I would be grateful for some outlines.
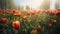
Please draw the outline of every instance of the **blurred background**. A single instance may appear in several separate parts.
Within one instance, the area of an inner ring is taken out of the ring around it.
[[[60,8],[59,10],[60,6],[60,0],[0,0],[0,34],[60,34]],[[27,10],[27,11],[26,12],[26,10]]]
[[[22,10],[28,10],[26,9],[30,10],[35,9],[35,10],[46,9],[55,9],[60,8],[60,0],[0,0],[0,9],[9,9]]]

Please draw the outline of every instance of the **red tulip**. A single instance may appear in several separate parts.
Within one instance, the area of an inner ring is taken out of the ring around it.
[[[5,10],[5,13],[9,14],[10,13],[9,10]]]
[[[57,23],[57,20],[52,20],[52,23],[55,24]]]
[[[22,15],[19,13],[14,13],[14,16],[20,17]]]
[[[60,11],[60,8],[56,9],[59,11]]]
[[[50,16],[51,15],[54,15],[54,11],[50,10],[52,11],[49,11]]]
[[[28,15],[32,14],[30,13],[32,12],[27,12]]]
[[[0,14],[4,13],[2,12],[4,11],[0,10]]]
[[[14,21],[13,20],[12,25],[15,29],[19,29],[20,27],[20,22],[18,21]]]
[[[23,16],[24,21],[28,20],[27,19],[27,16]]]
[[[38,30],[36,31],[40,31],[41,30],[41,26],[38,25],[36,29]]]
[[[56,15],[60,15],[60,11],[56,11]]]
[[[2,18],[1,21],[3,23],[7,23],[8,19],[6,18]]]
[[[11,14],[15,13],[15,10],[9,10],[10,14]]]
[[[32,11],[31,14],[34,15],[35,15],[35,12]]]

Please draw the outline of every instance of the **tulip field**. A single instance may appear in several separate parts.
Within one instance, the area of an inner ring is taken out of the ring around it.
[[[55,9],[57,10],[0,10],[0,34],[60,34],[60,9]]]

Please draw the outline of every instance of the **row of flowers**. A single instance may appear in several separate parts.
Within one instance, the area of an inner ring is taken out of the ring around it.
[[[5,13],[12,14],[16,13],[14,14],[19,13],[17,15],[21,14],[20,15],[22,14],[20,13],[24,13],[30,15],[31,14],[32,15],[44,13],[48,13],[52,15],[54,14],[59,15],[60,15],[60,9],[56,9],[58,10],[0,10],[0,14]]]
[[[48,28],[51,28],[53,26],[53,24],[56,24],[57,23],[57,17],[60,16],[60,9],[57,9],[57,10],[26,10],[25,12],[24,10],[0,10],[0,21],[2,24],[7,24],[7,25],[10,24],[11,21],[11,24],[14,29],[20,30],[19,29],[26,27],[26,28],[29,28],[31,26],[34,29],[31,31],[31,34],[36,34],[37,33],[37,31],[41,31],[43,29],[44,30],[43,26],[41,26],[41,24],[43,25],[44,24],[44,27],[46,25],[48,26]],[[52,22],[50,23],[50,22]],[[38,30],[36,31],[36,30]],[[48,24],[48,25],[47,24]],[[9,27],[9,26],[8,26]]]

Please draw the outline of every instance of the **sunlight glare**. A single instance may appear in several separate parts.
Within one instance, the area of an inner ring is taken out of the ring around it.
[[[42,4],[43,0],[14,0],[14,2],[16,5],[20,5],[25,6],[27,5],[31,7],[31,8],[38,9],[38,5],[39,6]]]

